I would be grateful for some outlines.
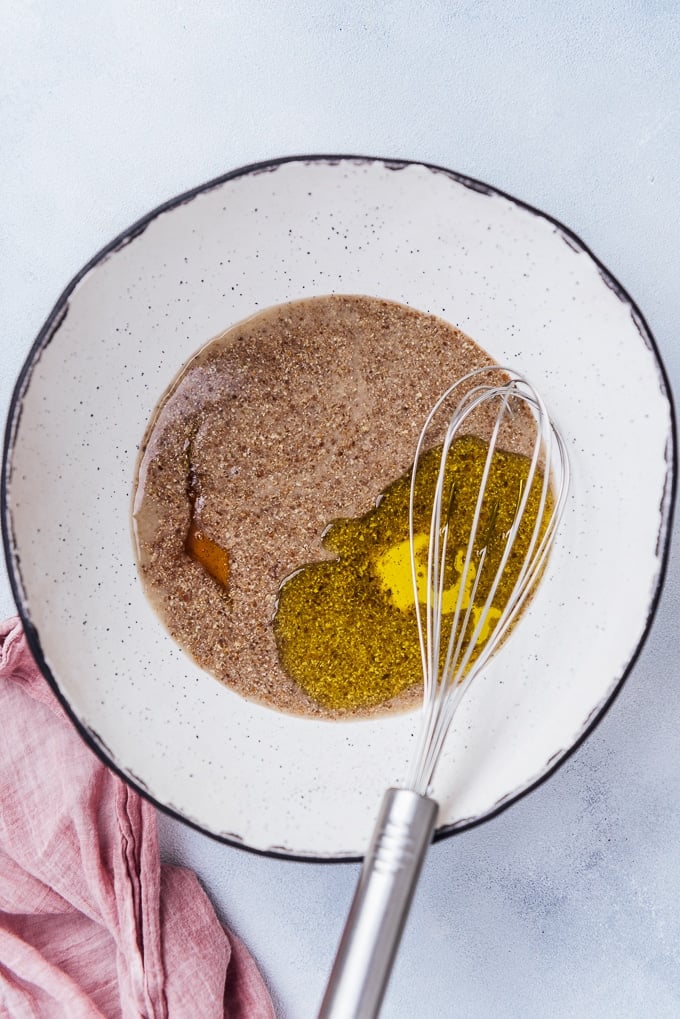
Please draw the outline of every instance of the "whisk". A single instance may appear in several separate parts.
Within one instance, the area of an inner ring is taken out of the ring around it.
[[[378,1015],[413,894],[436,823],[438,805],[428,793],[454,714],[470,685],[502,643],[541,576],[565,505],[569,484],[569,465],[565,442],[549,416],[541,396],[523,375],[508,369],[479,368],[460,379],[447,389],[430,411],[418,441],[411,477],[409,524],[411,571],[424,681],[424,699],[420,730],[408,779],[403,787],[387,789],[319,1013],[319,1019],[371,1019]],[[454,442],[469,430],[471,416],[480,411],[491,418],[490,437],[472,514],[466,549],[458,551],[456,563],[460,573],[452,619],[447,595],[447,580],[451,573],[450,525],[456,502],[447,467]],[[510,497],[509,527],[493,537],[499,547],[493,556],[487,555],[491,534],[499,519],[499,495],[488,491],[503,429],[520,412],[531,427],[525,482]],[[419,580],[422,539],[416,548],[416,492],[419,462],[452,401],[458,399],[446,427],[429,524],[426,585]],[[496,604],[500,591],[507,591],[509,574],[512,584],[501,605]]]

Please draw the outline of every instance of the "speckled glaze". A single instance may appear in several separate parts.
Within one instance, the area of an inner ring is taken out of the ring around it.
[[[566,517],[542,587],[494,665],[475,681],[453,725],[436,777],[440,836],[487,818],[545,777],[593,726],[620,686],[650,626],[665,566],[675,478],[674,415],[662,366],[645,323],[629,297],[575,236],[547,217],[488,187],[439,168],[356,157],[301,157],[238,170],[156,210],[97,256],[65,291],[34,345],[17,385],[6,434],[3,476],[3,536],[14,592],[33,651],[80,731],[104,759],[154,801],[212,835],[262,851],[318,859],[348,858],[363,853],[383,790],[406,775],[418,714],[342,723],[288,717],[238,697],[195,666],[173,643],[144,597],[136,570],[130,527],[130,499],[138,446],[157,399],[195,349],[231,324],[271,304],[331,292],[368,294],[400,301],[459,325],[498,361],[523,371],[541,391],[569,444],[574,478]]]

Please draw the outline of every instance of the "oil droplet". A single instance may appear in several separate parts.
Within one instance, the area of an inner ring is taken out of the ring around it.
[[[304,566],[290,576],[280,589],[274,627],[280,663],[307,695],[326,709],[348,712],[375,708],[423,681],[411,570],[408,519],[411,476],[410,471],[390,485],[365,516],[334,521],[327,530],[322,543],[337,558]],[[451,632],[457,604],[465,639],[471,640],[480,619],[531,469],[528,457],[499,450],[493,454],[473,555],[465,571],[466,552],[488,448],[483,440],[467,435],[454,442],[447,459],[444,506],[448,506],[449,535],[443,583],[442,656]],[[537,471],[513,548],[481,630],[476,636],[470,663],[479,655],[513,589],[526,554],[539,511],[542,478]],[[418,601],[427,601],[427,553],[431,512],[442,449],[434,448],[421,457],[415,484],[414,535]],[[542,519],[545,528],[552,503],[550,495]]]

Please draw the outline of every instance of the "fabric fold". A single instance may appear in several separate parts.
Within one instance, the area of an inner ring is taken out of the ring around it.
[[[160,864],[154,808],[103,765],[79,737],[33,661],[18,618],[0,624],[0,964],[0,1014],[16,1019],[147,1019],[276,1019],[272,1003],[257,967],[242,943],[223,928],[193,872]]]

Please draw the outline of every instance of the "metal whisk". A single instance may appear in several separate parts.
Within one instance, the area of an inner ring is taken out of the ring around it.
[[[321,1007],[318,1019],[373,1019],[377,1017],[425,854],[434,832],[438,805],[427,793],[455,712],[472,681],[502,643],[541,576],[565,505],[569,483],[569,466],[565,442],[549,416],[540,395],[522,375],[507,369],[479,368],[457,381],[443,394],[429,413],[418,442],[411,478],[409,529],[412,579],[424,681],[424,701],[420,733],[406,786],[386,791]],[[470,418],[481,411],[491,418],[490,435],[465,550],[459,550],[456,562],[460,575],[453,613],[443,611],[451,568],[450,525],[456,502],[447,467],[454,443],[470,429]],[[487,491],[504,427],[520,411],[531,430],[526,479],[513,496],[508,529],[495,535],[496,555],[487,555],[498,512],[498,498]],[[429,526],[426,585],[418,582],[420,547],[416,549],[416,493],[421,456],[429,447],[451,400],[458,399],[445,431]],[[499,591],[506,589],[511,562],[511,588],[498,606]]]

